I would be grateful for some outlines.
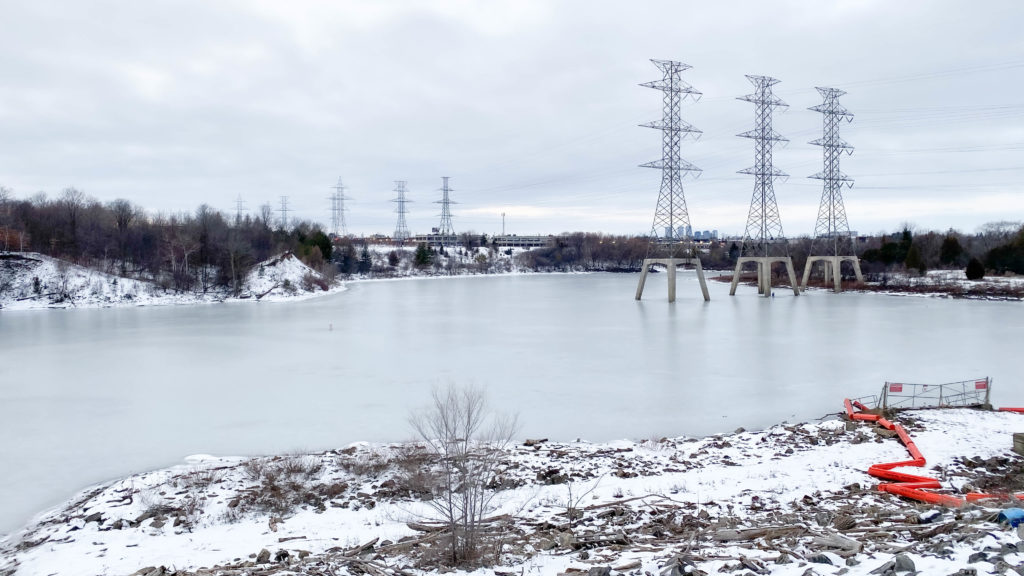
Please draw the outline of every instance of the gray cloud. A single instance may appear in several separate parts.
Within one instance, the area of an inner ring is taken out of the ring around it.
[[[496,232],[506,211],[510,231],[531,234],[580,229],[643,234],[650,227],[660,174],[636,165],[660,157],[659,133],[636,126],[660,116],[660,93],[637,86],[659,75],[647,58],[673,58],[693,65],[684,78],[706,94],[700,102],[685,104],[683,116],[706,133],[700,141],[685,143],[682,155],[705,170],[701,178],[685,184],[693,225],[737,233],[743,228],[753,182],[736,172],[752,163],[751,143],[734,135],[752,126],[753,109],[735,98],[750,91],[744,73],[779,77],[777,93],[791,105],[775,124],[792,142],[776,152],[776,165],[792,176],[776,186],[784,227],[791,236],[813,230],[821,183],[806,177],[820,170],[820,150],[806,143],[819,135],[820,116],[806,109],[819,101],[813,86],[834,85],[850,92],[842,101],[857,115],[843,134],[858,150],[842,166],[857,183],[846,195],[851,227],[866,232],[895,228],[905,220],[927,228],[957,227],[969,231],[988,220],[1024,219],[1020,152],[1024,145],[1024,106],[1016,99],[1024,63],[1018,25],[1024,10],[1013,0],[969,5],[957,2],[550,2],[529,0],[500,2],[9,2],[3,7],[8,30],[0,38],[0,182],[23,196],[73,185],[104,201],[125,196],[152,211],[190,210],[202,202],[229,211],[240,194],[251,209],[287,194],[297,216],[327,222],[330,188],[340,175],[349,187],[349,228],[360,233],[389,232],[394,226],[392,180],[409,181],[410,229],[421,233],[437,223],[440,176],[452,176],[456,229]]]

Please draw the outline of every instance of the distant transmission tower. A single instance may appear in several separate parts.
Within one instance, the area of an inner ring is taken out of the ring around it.
[[[282,230],[287,230],[288,222],[288,213],[290,210],[288,207],[288,196],[280,196],[280,206],[279,211],[281,214],[280,218],[281,226]]]
[[[396,227],[393,235],[393,239],[398,242],[400,246],[403,246],[405,241],[409,239],[410,235],[406,222],[406,216],[407,212],[406,204],[410,201],[406,199],[406,181],[395,181],[396,187],[394,191],[399,195],[391,202],[395,202],[397,206],[395,211],[398,215]]]
[[[802,284],[806,289],[813,263],[822,262],[825,282],[833,281],[835,293],[841,291],[841,265],[843,261],[851,261],[858,283],[863,281],[858,259],[854,254],[850,231],[842,196],[842,188],[844,184],[850,189],[854,182],[840,170],[840,158],[842,153],[852,154],[854,148],[839,136],[839,126],[843,120],[851,123],[853,116],[837,99],[847,92],[835,88],[817,87],[824,100],[822,104],[809,108],[823,114],[823,137],[809,143],[823,147],[824,169],[810,178],[823,180],[823,190],[810,254],[805,265]]]
[[[640,166],[660,169],[662,173],[661,185],[650,237],[647,256],[644,260],[635,298],[641,300],[646,279],[651,267],[656,265],[666,267],[668,272],[668,302],[675,302],[676,272],[677,266],[690,264],[695,266],[705,301],[710,299],[699,258],[693,253],[691,240],[687,234],[690,224],[681,181],[683,173],[699,173],[700,169],[680,157],[679,148],[681,139],[686,136],[698,137],[702,132],[680,118],[680,102],[687,97],[697,100],[702,94],[680,79],[680,74],[691,66],[675,61],[651,59],[663,74],[663,79],[640,84],[663,92],[663,119],[640,125],[662,131],[662,158]]]
[[[442,189],[442,199],[434,202],[441,204],[440,224],[437,230],[439,245],[444,246],[454,244],[456,240],[451,218],[450,205],[456,203],[450,199],[449,177],[444,175]]]
[[[752,262],[756,263],[759,292],[767,297],[771,295],[771,267],[773,263],[784,263],[794,292],[800,294],[783,230],[773,187],[774,180],[788,175],[773,166],[772,149],[776,143],[789,141],[772,128],[772,116],[774,109],[789,106],[772,93],[772,87],[780,81],[772,77],[747,75],[755,88],[754,93],[737,98],[755,104],[755,129],[737,135],[755,141],[755,165],[738,172],[755,176],[755,184],[744,237],[741,257],[737,261],[729,294],[734,296],[744,263]]]
[[[347,198],[343,192],[347,188],[343,184],[342,179],[339,177],[337,184],[331,187],[334,191],[330,197],[331,203],[331,231],[336,236],[348,236],[345,214],[346,209],[344,203]]]
[[[236,215],[235,222],[237,226],[242,220],[242,213],[248,210],[245,207],[245,203],[240,193],[236,200]]]

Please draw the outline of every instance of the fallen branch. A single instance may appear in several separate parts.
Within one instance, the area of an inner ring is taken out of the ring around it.
[[[720,542],[725,542],[747,540],[752,540],[763,537],[769,539],[787,536],[797,536],[802,535],[808,532],[807,528],[803,526],[795,525],[793,526],[781,526],[735,530],[727,529],[718,531],[713,535],[713,539]]]

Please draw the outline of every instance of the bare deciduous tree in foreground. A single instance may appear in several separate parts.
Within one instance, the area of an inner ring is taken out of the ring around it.
[[[450,532],[451,544],[449,561],[453,566],[478,561],[485,519],[496,510],[496,491],[489,488],[498,474],[503,452],[517,432],[518,425],[515,417],[499,416],[488,410],[485,393],[477,387],[448,386],[433,390],[431,406],[410,417],[410,422],[416,432],[436,458],[430,505]]]

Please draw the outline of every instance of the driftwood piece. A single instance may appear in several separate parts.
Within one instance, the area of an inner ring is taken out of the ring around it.
[[[816,536],[812,538],[812,543],[817,546],[857,552],[861,551],[862,545],[859,541],[837,534],[836,535]]]
[[[779,526],[744,529],[740,530],[726,529],[717,531],[713,536],[714,541],[725,542],[751,540],[762,538],[772,539],[787,536],[799,536],[807,533],[807,528],[803,526],[794,525],[792,526]]]
[[[585,548],[612,545],[627,545],[631,543],[623,531],[616,534],[606,534],[584,535],[577,537],[576,541],[572,543],[573,548],[577,550]]]
[[[274,290],[280,287],[282,285],[279,283],[275,283],[271,288],[260,294],[256,294],[256,300],[260,300],[261,299],[272,292]]]
[[[421,532],[430,533],[449,530],[448,524],[437,522],[407,522],[406,524],[410,529]],[[512,518],[509,514],[503,514],[482,519],[476,524],[477,527],[484,528],[491,524],[501,521],[506,521]]]
[[[407,527],[415,531],[427,533],[439,532],[447,529],[446,525],[424,524],[425,523],[407,522]]]
[[[379,540],[379,538],[375,538],[363,544],[344,551],[342,555],[346,557],[351,557],[356,556],[373,549]]]
[[[437,531],[420,538],[401,541],[384,546],[380,546],[378,550],[382,552],[387,551],[404,551],[409,549],[416,545],[428,543],[436,540],[443,536],[443,532]]]
[[[639,560],[634,560],[620,565],[612,567],[612,571],[624,572],[632,570],[641,568],[643,563]]]

